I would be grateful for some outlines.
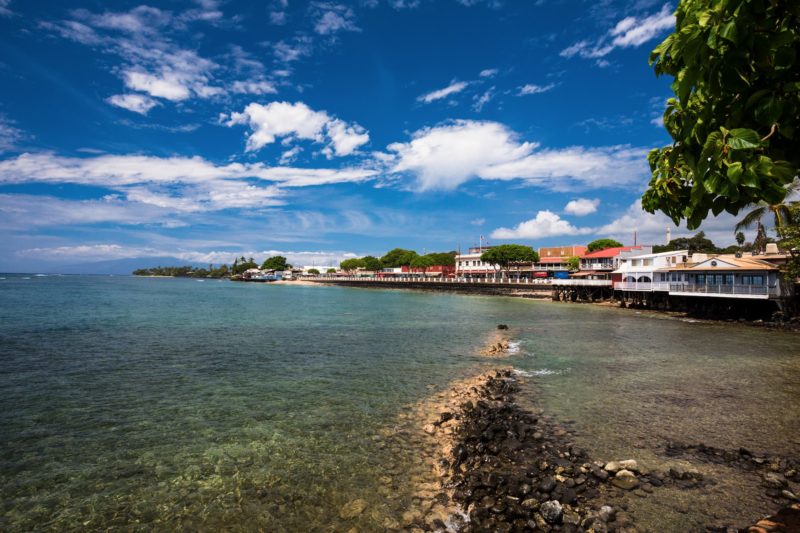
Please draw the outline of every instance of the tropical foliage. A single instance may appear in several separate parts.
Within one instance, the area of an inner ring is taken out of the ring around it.
[[[205,278],[224,278],[230,276],[231,272],[227,265],[222,265],[216,268],[211,265],[207,269],[189,266],[163,267],[159,266],[155,267],[139,269],[133,271],[133,275],[138,276],[157,276],[180,277]]]
[[[507,275],[512,265],[518,265],[526,263],[531,263],[539,261],[539,254],[529,246],[514,244],[504,244],[506,245],[495,246],[482,253],[481,257],[481,261],[498,266]]]
[[[622,243],[610,238],[603,238],[590,242],[587,246],[587,250],[591,252],[603,250],[608,248],[623,247]]]
[[[798,175],[800,152],[797,148],[800,122],[800,85],[796,64],[800,41],[800,3],[795,0],[682,0],[676,10],[676,30],[652,51],[650,61],[657,75],[668,75],[674,78],[672,86],[675,97],[668,100],[663,123],[674,141],[671,145],[651,151],[648,157],[653,176],[642,200],[643,209],[650,212],[662,211],[677,224],[685,219],[689,228],[696,228],[709,213],[718,214],[724,210],[734,215],[747,206],[761,202],[771,205],[781,204],[787,193],[785,186]]]
[[[274,256],[268,258],[262,263],[261,268],[263,270],[272,270],[281,271],[291,269],[292,265],[287,263],[287,259],[282,256]]]

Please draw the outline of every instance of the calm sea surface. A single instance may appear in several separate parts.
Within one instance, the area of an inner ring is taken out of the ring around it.
[[[385,516],[399,516],[412,491],[405,483],[403,462],[414,458],[385,445],[380,437],[404,411],[454,380],[496,363],[475,355],[499,322],[509,324],[521,350],[504,362],[530,375],[527,394],[552,416],[569,422],[593,457],[606,460],[634,457],[655,463],[661,460],[652,449],[669,439],[789,455],[800,455],[800,336],[728,324],[699,324],[640,315],[630,311],[496,297],[150,278],[0,276],[0,359],[0,531],[131,529],[307,531],[337,529],[379,530]],[[340,507],[357,497],[369,501],[367,512],[353,522],[339,520]],[[379,478],[397,478],[391,499],[379,491]],[[650,512],[677,522],[670,512],[678,496]]]

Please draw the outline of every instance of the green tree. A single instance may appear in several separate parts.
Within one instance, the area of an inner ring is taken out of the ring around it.
[[[243,273],[249,269],[258,268],[258,266],[255,262],[251,260],[247,260],[242,256],[238,261],[234,263],[234,267],[232,271],[233,275],[239,275]]]
[[[291,269],[292,265],[287,263],[287,259],[282,256],[273,256],[268,258],[262,263],[261,268],[263,270],[272,270],[281,271]]]
[[[570,271],[575,271],[579,270],[580,260],[580,258],[576,256],[573,256],[569,258],[568,257],[567,264]]]
[[[328,274],[335,274],[337,272],[335,268],[330,268],[326,270],[327,275]]]
[[[741,247],[744,245],[746,239],[744,233],[740,231],[738,231],[735,236],[736,241],[738,246]]]
[[[411,262],[410,267],[416,269],[420,269],[424,275],[426,273],[427,269],[434,265],[435,263],[434,259],[429,255],[422,256],[415,256]]]
[[[364,256],[361,260],[363,268],[369,271],[379,271],[383,268],[383,264],[381,260],[375,257],[371,256]]]
[[[340,268],[345,271],[350,272],[357,270],[359,268],[363,268],[363,264],[362,259],[356,258],[352,258],[344,260],[340,263]]]
[[[607,248],[622,247],[622,243],[612,239],[608,238],[603,238],[590,242],[587,247],[588,252],[592,252],[607,249]]]
[[[691,237],[680,237],[673,239],[665,246],[653,246],[653,253],[659,253],[669,251],[687,250],[690,254],[695,252],[704,253],[717,253],[721,251],[711,240],[706,237],[704,232],[701,231]]]
[[[648,157],[652,173],[650,184],[642,199],[643,208],[649,212],[662,211],[677,224],[685,218],[690,229],[698,227],[710,211],[716,215],[724,210],[736,215],[743,207],[761,202],[772,205],[782,202],[787,194],[785,186],[799,174],[800,150],[796,149],[800,123],[800,87],[796,64],[800,43],[800,3],[794,0],[681,0],[676,11],[676,30],[652,51],[650,61],[657,75],[673,76],[672,89],[676,97],[668,100],[663,123],[674,142],[664,148],[652,150]]]
[[[321,272],[317,269],[315,268],[311,268],[306,272],[310,275],[319,275],[320,273]]]
[[[400,248],[396,248],[386,253],[380,260],[384,268],[395,268],[403,266],[409,266],[414,257],[418,255],[415,251]]]
[[[511,266],[537,262],[539,259],[538,253],[528,246],[513,244],[506,244],[492,247],[481,254],[481,261],[498,266],[503,271],[507,277]]]
[[[793,282],[800,279],[800,205],[796,204],[790,210],[790,216],[787,223],[782,227],[778,233],[779,239],[779,246],[790,253],[785,276],[788,281]]]
[[[426,256],[431,258],[433,262],[432,267],[433,265],[440,266],[455,266],[455,258],[456,252],[444,252],[442,253],[431,253]]]

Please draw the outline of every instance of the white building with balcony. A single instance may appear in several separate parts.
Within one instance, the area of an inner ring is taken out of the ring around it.
[[[618,268],[612,273],[620,276],[621,281],[614,282],[614,290],[631,291],[659,291],[668,292],[670,288],[671,275],[670,268],[686,264],[690,258],[688,250],[665,252],[636,255],[625,257],[620,257],[618,261]]]
[[[489,247],[475,247],[468,249],[467,253],[459,254],[455,256],[455,275],[459,278],[486,278],[495,276],[500,269],[498,265],[488,263],[481,261],[481,256]]]
[[[750,299],[775,299],[787,296],[791,290],[783,280],[780,270],[774,261],[783,258],[783,254],[776,254],[771,257],[762,255],[723,254],[709,257],[701,254],[696,254],[691,258],[694,262],[670,268],[669,296],[731,298]]]

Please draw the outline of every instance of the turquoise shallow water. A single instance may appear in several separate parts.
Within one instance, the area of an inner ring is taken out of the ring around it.
[[[505,362],[531,374],[537,400],[552,414],[569,421],[601,458],[629,453],[634,442],[652,443],[666,437],[789,454],[800,451],[800,353],[797,336],[727,325],[705,325],[644,317],[628,311],[493,297],[150,278],[5,276],[0,282],[0,489],[0,529],[12,531],[125,528],[290,531],[359,528],[376,531],[385,516],[399,516],[407,500],[404,462],[413,460],[381,444],[380,430],[433,391],[492,362],[475,355],[498,323],[509,323],[521,350]],[[339,508],[356,497],[369,501],[368,511],[353,523],[339,520]],[[377,493],[380,476],[398,479],[391,499]]]

